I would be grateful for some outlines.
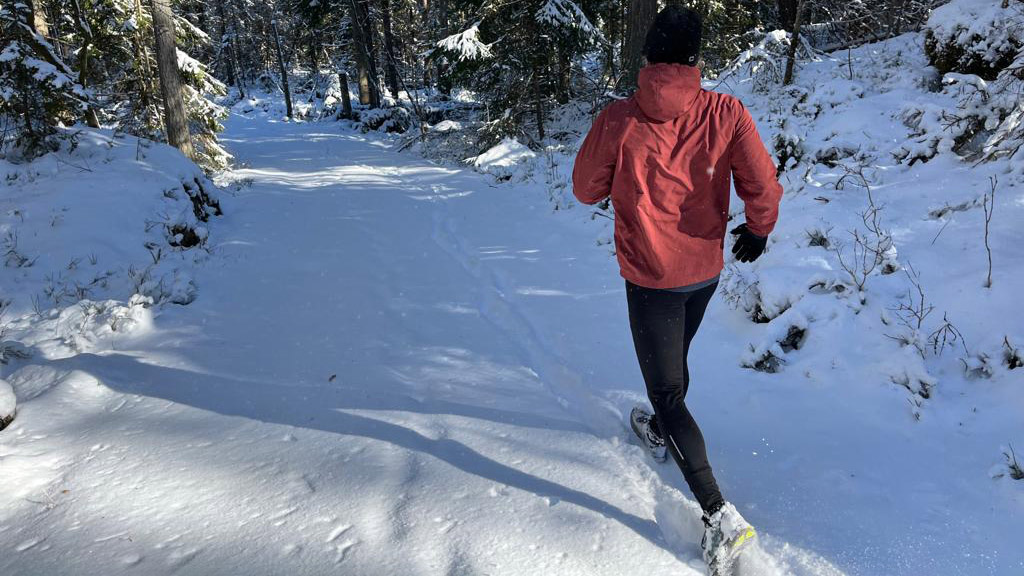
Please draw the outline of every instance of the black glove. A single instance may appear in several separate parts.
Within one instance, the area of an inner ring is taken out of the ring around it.
[[[736,260],[742,262],[752,262],[761,256],[765,249],[767,241],[767,237],[761,237],[754,234],[748,230],[746,222],[732,229],[730,233],[737,237],[732,248],[732,252],[735,256]]]

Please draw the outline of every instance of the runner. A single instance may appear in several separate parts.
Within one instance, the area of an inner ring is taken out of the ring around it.
[[[732,179],[745,208],[746,222],[730,231],[736,238],[731,252],[739,262],[753,262],[764,252],[768,236],[775,224],[782,191],[776,177],[776,168],[749,113],[735,97],[701,89],[700,55],[702,21],[695,11],[673,4],[660,12],[647,35],[645,49],[648,65],[638,72],[638,90],[629,98],[612,103],[598,115],[577,156],[573,174],[574,194],[582,203],[593,204],[610,197],[615,213],[615,243],[621,274],[625,279],[630,322],[636,353],[655,415],[636,409],[631,416],[632,427],[657,457],[667,448],[703,510],[706,529],[702,546],[712,574],[725,573],[742,547],[755,537],[755,531],[722,495],[709,464],[703,436],[684,400],[689,383],[686,355],[723,270],[723,251]]]

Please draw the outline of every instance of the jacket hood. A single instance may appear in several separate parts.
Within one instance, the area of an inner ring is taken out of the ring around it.
[[[698,67],[667,63],[658,63],[642,68],[637,75],[638,88],[634,96],[637,103],[645,115],[654,120],[662,122],[674,119],[684,114],[693,105],[701,91],[701,73]]]

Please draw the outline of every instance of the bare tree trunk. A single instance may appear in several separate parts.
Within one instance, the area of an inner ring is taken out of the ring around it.
[[[637,75],[643,60],[643,48],[648,30],[653,22],[657,12],[657,0],[630,0],[626,18],[626,27],[622,60],[622,71],[623,75],[620,81],[620,88],[635,88]]]
[[[177,52],[175,42],[175,30],[174,19],[169,0],[150,0],[151,3],[158,69],[164,105],[165,129],[168,143],[182,151],[189,159],[195,156],[191,141],[182,92],[180,73],[177,61]]]
[[[570,84],[571,62],[565,50],[557,48],[554,55],[556,71],[556,91],[555,95],[558,102],[564,104],[568,102],[570,98]]]
[[[394,98],[398,99],[399,90],[398,73],[397,69],[391,18],[391,0],[381,0],[382,14],[382,21],[385,53],[386,73],[386,79],[389,90]]]
[[[434,0],[431,10],[433,20],[433,27],[437,29],[438,33],[437,39],[443,38],[447,36],[449,32],[449,21],[448,0]],[[446,95],[450,94],[452,87],[452,83],[447,65],[437,60],[434,73],[437,90]]]
[[[237,86],[238,82],[236,75],[232,50],[233,48],[233,38],[229,39],[226,13],[224,7],[224,2],[218,2],[218,14],[220,21],[220,35],[222,56],[225,58],[225,66],[229,85]]]
[[[543,95],[541,91],[540,78],[540,67],[535,64],[533,69],[532,80],[535,102],[535,113],[538,130],[539,141],[543,141],[545,137]]]
[[[283,57],[277,25],[276,19],[271,21],[272,28],[275,42],[277,59],[281,80],[286,102],[286,114],[290,120],[293,116],[293,110],[290,89],[287,72]]]
[[[144,37],[141,28],[136,28],[132,35],[133,47],[136,53],[136,60],[139,70],[139,88],[137,94],[138,99],[137,110],[150,110],[156,106],[155,84],[153,81],[152,60],[149,53],[148,43]],[[143,13],[142,0],[134,0],[134,15],[137,22],[142,21]]]
[[[804,10],[805,0],[800,0],[797,6],[796,13],[790,40],[790,44],[787,57],[786,69],[784,74],[783,85],[788,85],[792,82],[794,73],[796,54],[800,41],[800,32],[802,20],[802,14]]]
[[[349,81],[347,73],[341,71],[338,76],[341,90],[342,100],[342,117],[347,118],[352,118],[352,108],[349,90]]]
[[[312,33],[311,35],[309,48],[310,54],[310,61],[313,74],[318,78],[320,73],[320,65],[319,56],[320,50],[319,31]]]
[[[612,3],[609,7],[608,15],[602,15],[608,23],[607,42],[603,45],[604,71],[605,78],[617,78],[619,68],[615,58],[615,48],[617,44],[621,47],[622,10],[619,3]]]
[[[355,44],[355,57],[359,76],[358,80],[359,86],[360,102],[373,108],[380,107],[380,98],[375,54],[368,10],[367,0],[350,0],[352,8],[352,27]]]
[[[71,5],[76,24],[83,39],[78,51],[78,63],[79,73],[78,82],[84,88],[88,87],[89,75],[89,69],[91,50],[94,40],[90,25],[86,19],[80,5],[80,0],[70,0]],[[87,108],[85,113],[87,125],[93,128],[99,128],[99,121],[95,108],[90,104]]]

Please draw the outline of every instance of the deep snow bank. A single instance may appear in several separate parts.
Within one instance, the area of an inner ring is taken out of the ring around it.
[[[191,303],[198,291],[191,270],[208,257],[210,222],[221,214],[219,191],[200,169],[172,147],[103,130],[77,129],[74,138],[59,150],[23,165],[0,161],[0,258],[0,376],[15,372],[23,361],[45,362],[108,346],[120,336],[148,326],[154,305]],[[29,393],[18,389],[19,378],[10,378],[20,399]]]

